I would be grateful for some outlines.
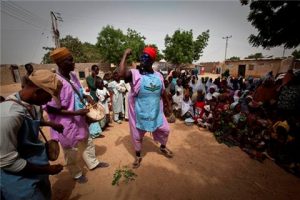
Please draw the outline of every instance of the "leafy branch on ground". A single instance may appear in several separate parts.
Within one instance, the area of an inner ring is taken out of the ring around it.
[[[128,166],[123,166],[122,168],[118,167],[120,168],[116,169],[114,174],[113,177],[112,185],[119,185],[120,181],[122,178],[123,176],[123,182],[127,183],[126,184],[130,181],[136,180],[134,179],[138,176],[133,172],[133,170],[128,168]]]

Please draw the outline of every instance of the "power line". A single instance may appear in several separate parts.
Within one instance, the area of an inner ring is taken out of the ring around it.
[[[41,20],[39,21],[44,23],[45,22],[49,23],[47,21],[34,13],[26,9],[15,3],[11,1],[7,1],[5,2],[9,4],[13,7],[22,12],[24,12],[22,13],[30,17],[33,17],[33,19]]]
[[[4,2],[1,2],[4,7],[6,8],[5,11],[2,7],[1,12],[6,14],[13,18],[14,18],[27,24],[31,25],[36,28],[42,30],[43,30],[47,27],[45,26],[41,26],[40,24],[38,25],[35,23],[30,22],[34,20],[28,18],[28,16],[24,15],[16,10],[12,7],[8,7],[8,5],[4,4],[2,3]]]
[[[0,11],[10,16],[11,17],[21,21],[27,24],[31,25],[36,28],[40,30],[42,30],[42,28],[25,20],[16,16],[11,14],[8,12],[4,10],[2,10]]]
[[[11,5],[6,2],[2,2],[2,4],[5,10],[15,14],[15,15],[19,15],[20,17],[28,19],[32,21],[33,21],[34,18],[32,16],[25,13],[21,10],[20,10],[17,8]]]

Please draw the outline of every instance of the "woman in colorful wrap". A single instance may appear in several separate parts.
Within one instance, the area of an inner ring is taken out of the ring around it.
[[[172,152],[168,149],[166,147],[170,130],[169,126],[163,111],[163,103],[162,98],[167,103],[167,108],[171,113],[171,106],[166,94],[164,84],[164,79],[160,73],[153,71],[152,66],[157,54],[156,49],[148,46],[149,47],[145,47],[140,58],[140,65],[136,69],[126,70],[126,59],[131,53],[131,49],[126,49],[120,64],[120,76],[124,78],[125,82],[129,82],[131,85],[131,90],[129,94],[129,123],[132,140],[136,154],[136,157],[132,167],[136,168],[139,167],[142,160],[141,153],[143,138],[146,132],[152,132],[154,140],[160,142],[160,150],[165,156],[170,158],[173,156]]]

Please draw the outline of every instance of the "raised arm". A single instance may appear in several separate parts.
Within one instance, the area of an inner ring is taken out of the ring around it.
[[[121,80],[122,78],[126,81],[124,82],[132,82],[132,73],[126,69],[126,62],[129,55],[131,55],[132,50],[130,49],[126,49],[124,53],[120,63],[120,68],[119,73]]]

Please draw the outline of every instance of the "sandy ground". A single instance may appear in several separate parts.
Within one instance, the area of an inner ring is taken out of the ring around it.
[[[95,147],[97,156],[103,161],[110,163],[110,167],[93,171],[89,171],[82,162],[83,170],[89,181],[84,184],[79,184],[73,181],[67,170],[64,169],[60,174],[50,177],[53,193],[53,199],[58,200],[68,199],[73,200],[119,199],[124,200],[133,199],[181,199],[273,199],[299,199],[300,193],[300,179],[286,172],[271,161],[267,160],[262,163],[251,159],[237,147],[230,148],[223,144],[218,144],[210,132],[200,129],[196,126],[185,126],[182,121],[177,121],[173,124],[170,124],[171,132],[169,138],[168,146],[175,154],[174,158],[169,159],[160,154],[158,150],[159,145],[154,142],[148,133],[144,139],[143,154],[143,159],[141,167],[133,171],[138,175],[136,180],[128,183],[122,183],[118,186],[112,186],[113,175],[116,169],[126,165],[130,166],[134,159],[134,154],[129,133],[128,123],[124,121],[121,125],[113,123],[109,129],[104,132],[106,138],[99,138],[94,140]],[[6,96],[12,92],[18,90],[19,85],[12,85],[10,86],[1,86],[1,95]],[[61,152],[59,159],[53,163],[60,163],[64,164],[63,155]],[[50,130],[45,129],[48,135]]]
[[[196,126],[188,127],[184,125],[182,121],[178,121],[174,124],[171,124],[171,133],[169,139],[168,146],[175,154],[174,158],[169,159],[160,154],[158,150],[159,145],[155,143],[149,133],[145,138],[144,143],[143,158],[142,165],[134,171],[138,176],[136,180],[128,183],[122,183],[118,186],[112,186],[113,174],[118,167],[126,165],[130,166],[134,159],[134,154],[129,133],[128,123],[124,122],[120,125],[115,123],[109,130],[105,131],[105,138],[99,138],[94,140],[96,148],[96,153],[102,161],[110,162],[110,167],[93,171],[88,171],[84,165],[84,170],[89,180],[86,184],[78,184],[73,181],[66,170],[59,174],[51,177],[53,193],[53,199],[125,199],[123,200],[132,199],[299,199],[300,193],[300,179],[286,172],[271,161],[267,160],[263,163],[251,159],[237,147],[230,148],[222,144],[218,144],[210,132],[200,129]],[[58,163],[63,163],[63,158],[61,154]]]

